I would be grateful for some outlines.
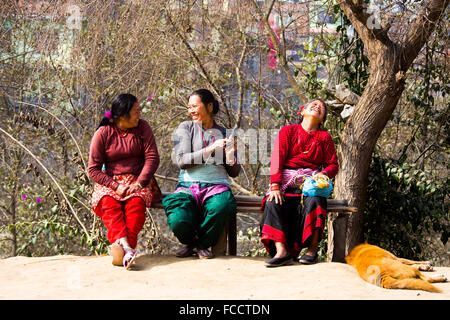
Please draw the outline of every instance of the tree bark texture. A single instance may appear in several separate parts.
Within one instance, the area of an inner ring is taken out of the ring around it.
[[[328,228],[332,242],[328,255],[329,261],[335,261],[344,262],[345,257],[353,247],[363,241],[363,215],[367,194],[368,174],[374,148],[378,139],[394,110],[401,96],[405,86],[405,74],[409,68],[433,30],[442,13],[448,5],[449,0],[431,0],[413,21],[403,40],[395,42],[388,38],[388,29],[371,30],[367,28],[366,24],[368,17],[363,8],[362,1],[348,0],[339,2],[342,9],[349,19],[361,38],[367,50],[370,63],[370,75],[362,96],[348,120],[343,131],[341,142],[338,148],[338,155],[340,170],[336,178],[335,189],[335,197],[339,199],[347,199],[350,206],[358,207],[358,213],[350,216],[329,219]]]

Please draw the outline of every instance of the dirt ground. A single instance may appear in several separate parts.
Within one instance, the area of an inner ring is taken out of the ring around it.
[[[290,300],[398,300],[450,300],[450,282],[436,284],[444,293],[439,293],[411,290],[388,290],[371,285],[363,281],[352,267],[346,264],[321,262],[314,265],[303,265],[296,263],[292,265],[278,268],[266,268],[263,263],[266,258],[230,257],[219,257],[209,260],[200,260],[196,257],[180,259],[173,256],[139,255],[130,271],[111,265],[111,257],[107,256],[94,257],[60,256],[31,258],[27,257],[15,257],[0,260],[0,300],[30,299],[61,300],[72,299],[95,300],[100,299],[199,300],[273,300],[277,299]],[[450,267],[436,267],[432,274],[443,274],[450,280]]]

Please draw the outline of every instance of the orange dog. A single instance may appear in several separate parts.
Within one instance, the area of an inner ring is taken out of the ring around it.
[[[395,289],[404,289],[423,290],[431,292],[440,292],[442,291],[429,283],[436,282],[444,282],[448,280],[442,275],[430,277],[424,275],[418,270],[425,271],[431,271],[432,267],[429,261],[414,261],[406,259],[398,258],[391,253],[377,246],[366,244],[360,244],[352,249],[345,259],[348,264],[356,268],[361,278],[370,283],[384,288]]]

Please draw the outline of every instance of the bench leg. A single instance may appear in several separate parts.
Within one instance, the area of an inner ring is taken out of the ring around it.
[[[329,262],[340,262],[345,263],[346,249],[346,244],[347,222],[348,218],[347,216],[336,214],[338,213],[329,212],[328,227],[328,248],[327,257]]]
[[[236,256],[237,252],[237,231],[236,216],[235,216],[229,221],[228,226],[228,251],[229,255],[234,256]]]
[[[216,244],[212,248],[212,252],[216,257],[218,256],[222,256],[226,255],[227,245],[227,226],[226,226],[223,231]]]
[[[212,247],[212,251],[215,256],[222,256],[226,255],[227,247],[227,239],[228,241],[228,254],[236,257],[237,249],[237,244],[236,221],[236,217],[232,218],[225,227],[216,245]]]

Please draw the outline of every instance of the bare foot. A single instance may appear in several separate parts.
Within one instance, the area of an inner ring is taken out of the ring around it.
[[[117,243],[113,243],[111,247],[111,254],[113,258],[112,264],[116,266],[122,266],[123,264],[123,258],[125,253],[123,247],[119,244]]]
[[[130,268],[136,257],[136,251],[130,247],[126,248],[125,246],[124,251],[125,249],[125,254],[123,257],[123,265],[127,270]]]

